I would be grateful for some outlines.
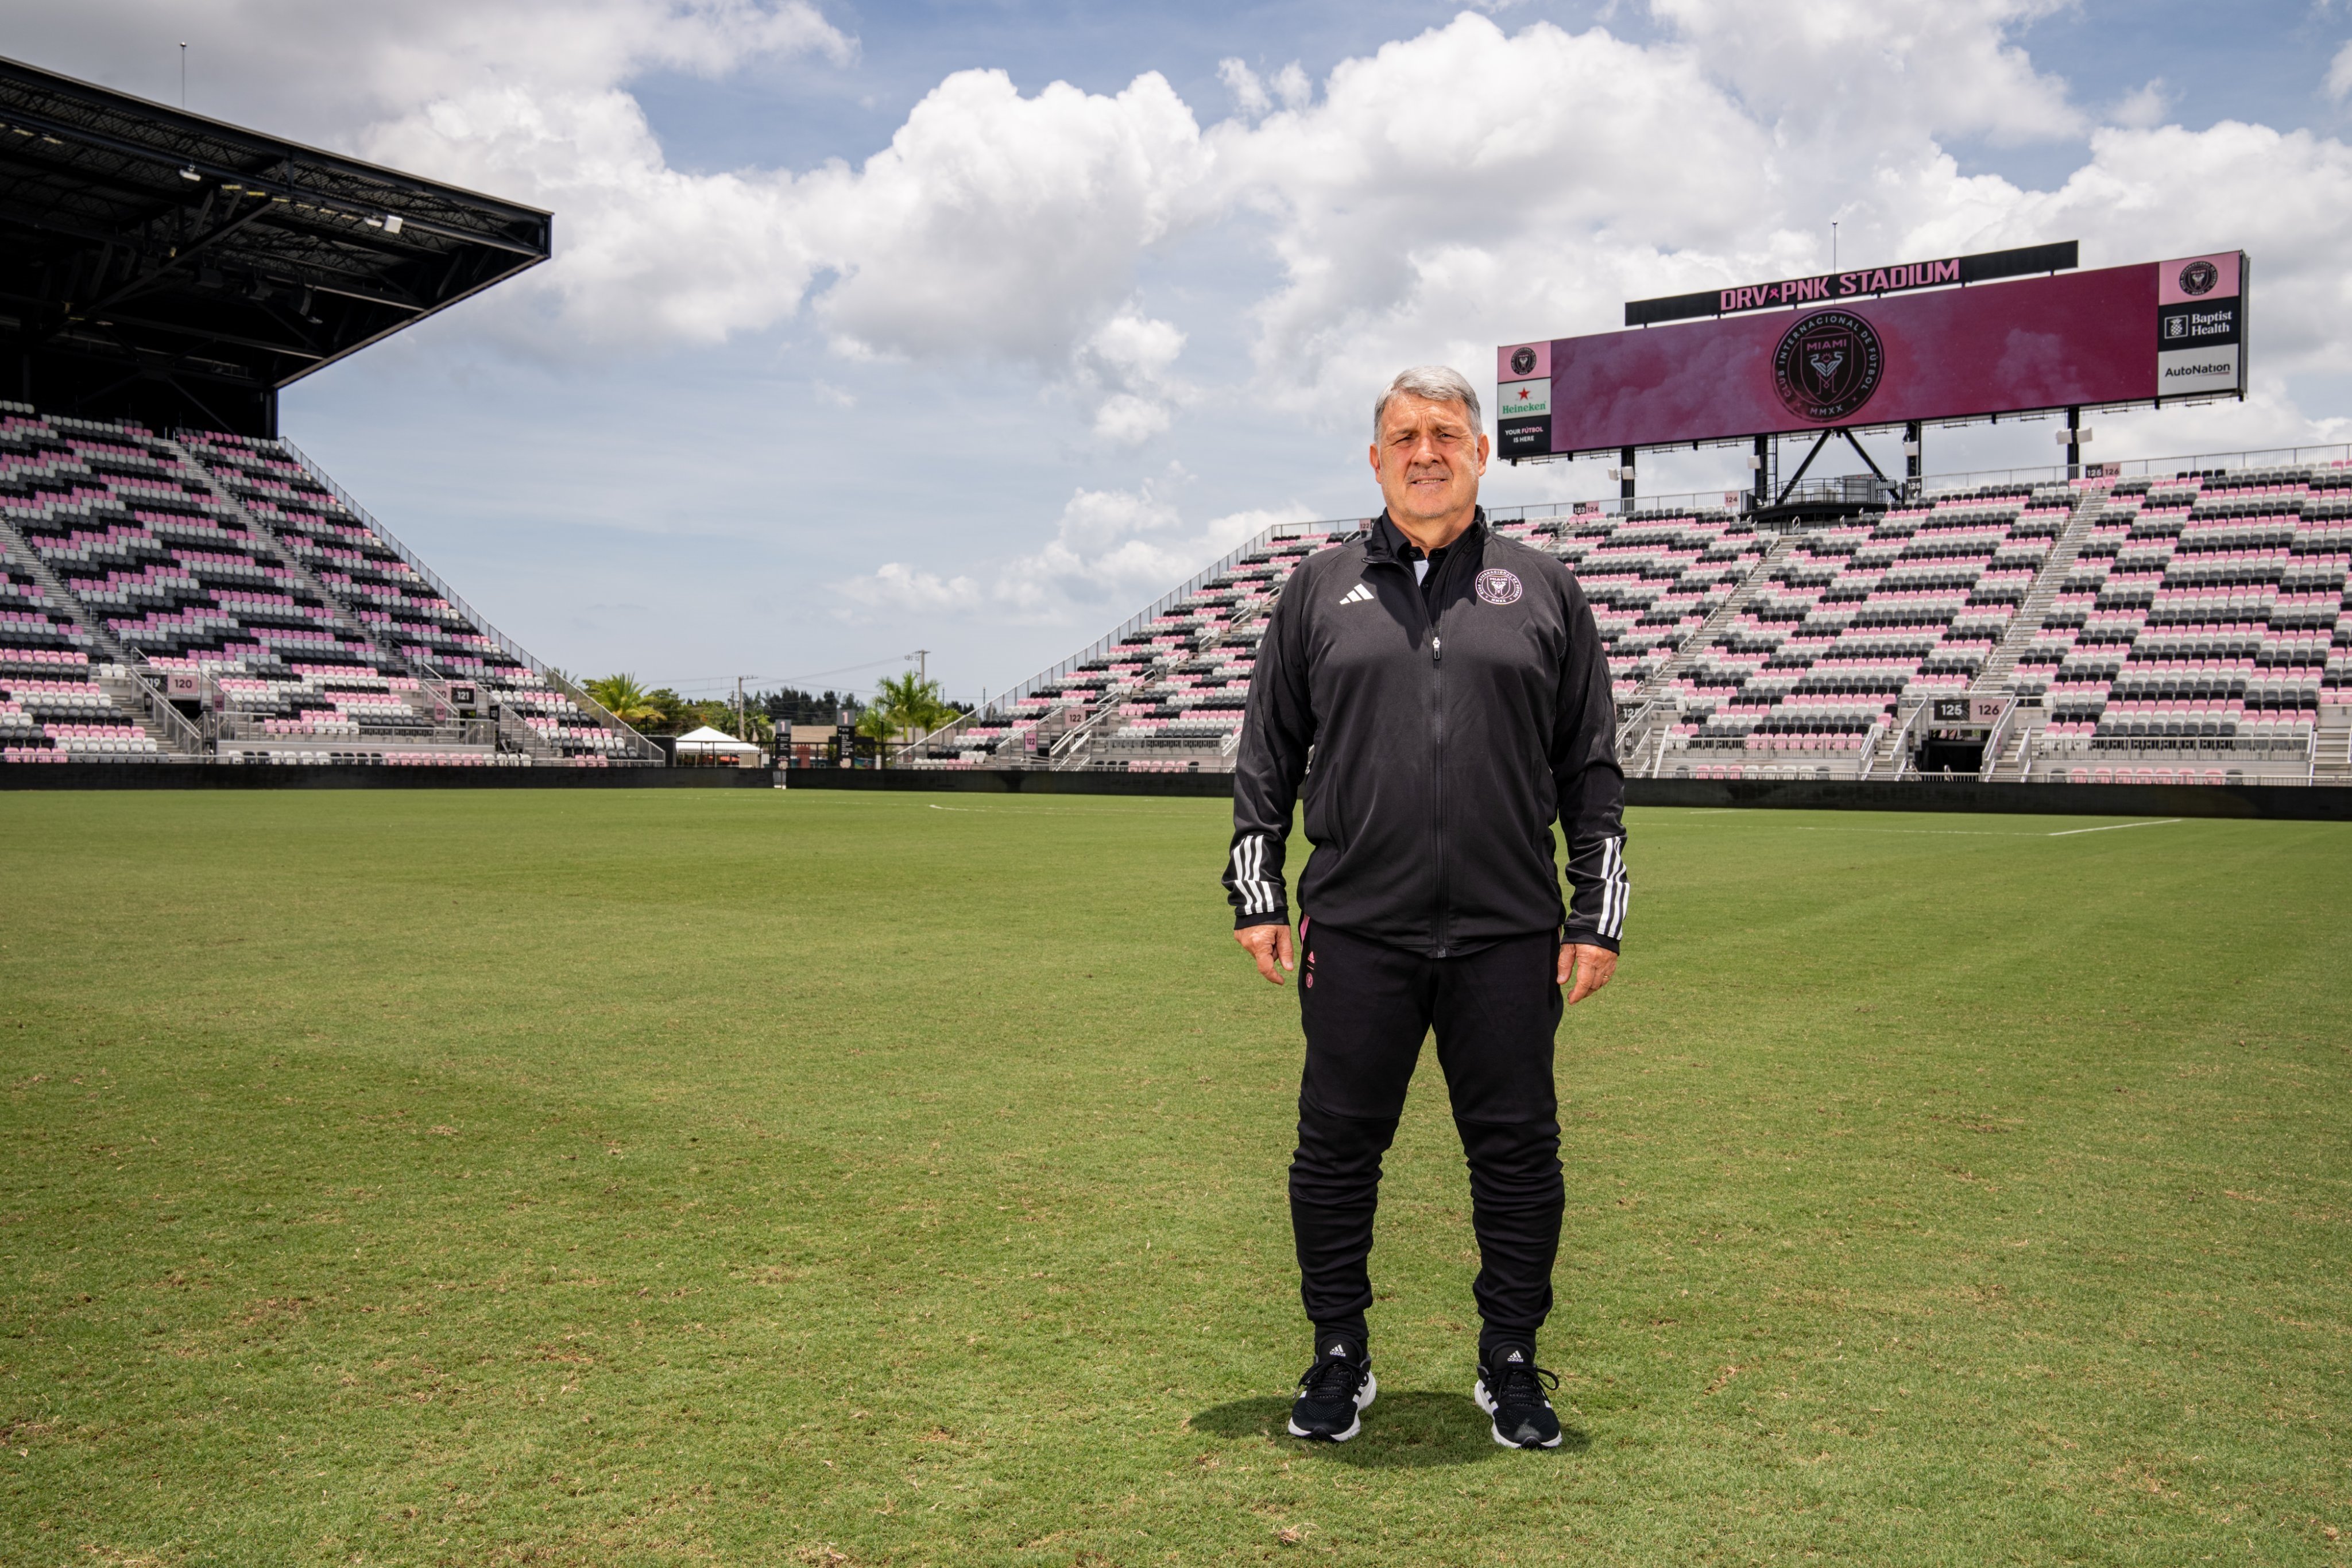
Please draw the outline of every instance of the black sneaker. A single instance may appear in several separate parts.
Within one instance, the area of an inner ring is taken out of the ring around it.
[[[1562,1440],[1561,1427],[1544,1390],[1559,1386],[1558,1375],[1535,1365],[1529,1347],[1504,1343],[1492,1348],[1490,1360],[1481,1364],[1474,1396],[1479,1407],[1492,1417],[1492,1436],[1496,1444],[1518,1448],[1557,1448]]]
[[[1291,1436],[1316,1441],[1346,1442],[1361,1431],[1360,1411],[1372,1406],[1378,1389],[1364,1346],[1343,1337],[1332,1337],[1319,1347],[1315,1363],[1300,1379],[1287,1427]]]

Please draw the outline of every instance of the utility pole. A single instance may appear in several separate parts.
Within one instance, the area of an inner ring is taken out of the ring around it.
[[[919,664],[919,683],[927,684],[927,649],[919,649],[913,652]]]

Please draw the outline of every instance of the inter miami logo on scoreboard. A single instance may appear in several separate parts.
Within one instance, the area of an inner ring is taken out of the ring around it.
[[[1784,404],[1801,419],[1817,422],[1840,420],[1860,409],[1878,389],[1884,371],[1884,350],[1879,335],[1867,320],[1844,310],[1825,310],[1801,318],[1782,336],[1773,357],[1776,389]]]
[[[1510,361],[1511,371],[1515,376],[1527,377],[1534,371],[1537,362],[1537,356],[1532,347],[1521,346],[1513,352]]]
[[[2222,252],[2201,256],[2173,259],[2158,264],[2157,352],[2158,398],[2244,393],[2247,323],[2244,311],[2247,262],[2242,252]]]

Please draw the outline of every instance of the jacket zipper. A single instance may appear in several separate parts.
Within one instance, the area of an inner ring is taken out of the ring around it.
[[[1451,570],[1459,544],[1470,536],[1467,529],[1447,550],[1447,560],[1433,568],[1441,577],[1424,599],[1420,581],[1414,580],[1408,562],[1393,562],[1406,573],[1409,592],[1423,605],[1431,644],[1432,763],[1430,830],[1435,865],[1435,890],[1432,911],[1433,957],[1448,956],[1445,913],[1449,879],[1443,820],[1444,810],[1443,755],[1444,747],[1444,712],[1443,703],[1441,613],[1430,608],[1432,602],[1442,603],[1443,573]]]
[[[1432,918],[1432,934],[1435,957],[1446,957],[1444,915],[1448,885],[1444,813],[1444,755],[1445,745],[1442,658],[1442,640],[1438,633],[1439,615],[1431,613],[1433,733],[1432,763],[1433,768],[1431,827],[1435,847],[1435,887]]]
[[[1448,927],[1447,912],[1450,880],[1444,815],[1444,758],[1446,743],[1442,658],[1442,612],[1444,575],[1454,568],[1461,544],[1470,537],[1467,529],[1446,552],[1447,560],[1434,569],[1439,575],[1424,602],[1431,633],[1431,687],[1433,706],[1432,787],[1431,827],[1434,842],[1435,888],[1432,916],[1433,956],[1442,959],[1448,956]]]

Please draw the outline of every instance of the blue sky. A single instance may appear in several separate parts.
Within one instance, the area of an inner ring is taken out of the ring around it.
[[[2344,5],[2040,3],[1514,5],[1485,10],[1394,3],[1125,7],[1029,4],[839,5],[718,0],[429,0],[362,9],[271,0],[96,0],[76,7],[13,7],[0,50],[132,91],[175,96],[178,39],[191,39],[191,107],[551,207],[556,263],[291,390],[284,428],[506,631],[564,667],[712,690],[733,677],[862,685],[919,646],[957,696],[1001,689],[1092,638],[1256,525],[1367,510],[1361,427],[1370,390],[1399,364],[1449,358],[1478,378],[1495,341],[1612,327],[1621,299],[1824,265],[1833,216],[1848,264],[2078,237],[2092,266],[2242,244],[2256,258],[2256,395],[2244,405],[2106,419],[2095,455],[2125,457],[2347,438],[2352,155],[2345,146],[2352,17]],[[1935,434],[1931,471],[2049,461],[2048,426]],[[1609,487],[1593,464],[1496,472],[1493,502],[1597,495]],[[1696,490],[1737,481],[1731,453],[1659,462],[1644,485]]]

